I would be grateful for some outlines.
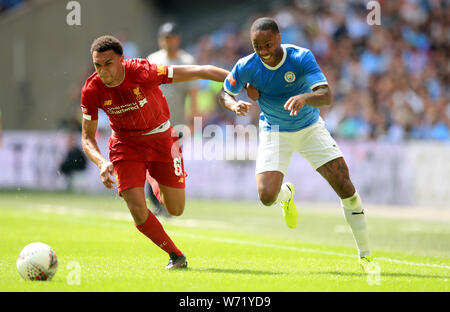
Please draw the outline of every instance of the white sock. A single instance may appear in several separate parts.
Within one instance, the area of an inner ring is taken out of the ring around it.
[[[354,195],[350,197],[345,199],[341,199],[341,204],[343,208],[345,218],[347,222],[350,226],[359,252],[360,257],[370,256],[371,254],[369,249],[368,234],[365,215],[364,216],[364,211],[362,206],[362,202],[356,190]]]
[[[278,194],[278,196],[276,200],[273,204],[274,205],[272,206],[277,205],[282,201],[287,201],[289,200],[291,196],[291,192],[290,190],[285,183],[283,183]]]

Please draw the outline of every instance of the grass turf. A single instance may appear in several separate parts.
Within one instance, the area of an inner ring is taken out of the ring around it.
[[[373,216],[367,211],[373,255],[381,266],[380,276],[366,276],[360,269],[352,236],[338,205],[335,211],[313,209],[304,203],[297,203],[300,213],[299,226],[293,230],[287,228],[279,210],[263,207],[255,202],[241,202],[188,199],[185,212],[181,217],[160,220],[168,233],[188,258],[190,269],[169,272],[164,269],[169,257],[134,228],[132,220],[122,199],[112,196],[99,196],[58,193],[16,192],[0,192],[0,291],[102,291],[201,292],[208,291],[217,292],[230,291],[243,292],[353,291],[449,291],[450,263],[450,227],[448,222]],[[35,241],[47,243],[55,250],[59,261],[58,271],[51,282],[31,282],[23,280],[16,271],[15,262],[20,250],[29,243]]]

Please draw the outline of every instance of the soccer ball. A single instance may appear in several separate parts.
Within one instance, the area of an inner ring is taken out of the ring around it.
[[[20,253],[16,263],[17,269],[20,275],[26,280],[50,280],[56,272],[58,263],[56,254],[51,248],[51,247],[43,243],[37,242],[33,242],[23,248],[23,249]]]

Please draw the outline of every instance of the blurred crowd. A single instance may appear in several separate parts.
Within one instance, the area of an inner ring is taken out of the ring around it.
[[[445,0],[417,0],[379,1],[381,9],[380,25],[368,25],[367,20],[368,11],[365,0],[310,0],[306,1],[294,1],[292,5],[277,6],[266,12],[259,12],[240,24],[227,24],[191,43],[184,43],[186,50],[194,56],[198,64],[213,64],[230,70],[238,59],[253,52],[249,32],[252,21],[261,16],[271,16],[276,20],[280,28],[283,43],[288,43],[311,49],[328,80],[334,95],[334,105],[321,108],[321,113],[331,133],[338,138],[362,140],[372,139],[394,142],[412,139],[450,140],[450,97],[449,82],[450,2]],[[214,99],[219,85],[203,81],[200,86],[198,103],[199,109],[205,114],[207,123],[257,123],[260,111],[255,106],[248,118],[237,117],[220,107]]]
[[[448,56],[450,39],[450,0],[380,0],[380,25],[368,25],[367,16],[372,11],[366,8],[367,0],[294,0],[288,5],[275,4],[270,10],[257,12],[240,23],[229,23],[190,42],[182,41],[182,47],[195,58],[195,64],[211,64],[231,70],[238,59],[253,52],[249,32],[252,22],[263,15],[273,17],[280,27],[282,42],[297,45],[311,50],[327,78],[334,96],[333,105],[319,109],[329,131],[337,138],[355,140],[373,140],[393,142],[412,140],[433,140],[450,142],[450,65]],[[254,104],[248,117],[239,117],[221,107],[217,98],[222,83],[201,80],[198,84],[196,111],[203,116],[203,127],[209,124],[224,126],[228,124],[258,124],[260,109]],[[126,34],[116,34],[123,43],[126,58],[139,57],[145,58],[151,51],[141,51],[138,44],[128,39]],[[80,84],[76,82],[69,88],[74,109],[79,107]],[[108,118],[100,113],[99,128],[108,134]],[[73,119],[63,124],[78,123],[79,113]],[[89,76],[93,69],[90,65],[84,76]],[[190,105],[188,96],[186,103],[187,111]],[[239,97],[247,99],[244,91]],[[185,122],[192,123],[192,117]]]
[[[12,11],[18,9],[19,9],[24,6],[29,2],[32,0],[0,0],[0,15],[8,11]]]

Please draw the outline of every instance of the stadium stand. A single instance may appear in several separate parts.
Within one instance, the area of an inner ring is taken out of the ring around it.
[[[423,0],[381,1],[381,25],[369,26],[366,21],[368,11],[364,1],[340,1],[323,0],[301,2],[280,6],[265,12],[260,12],[256,16],[270,16],[276,19],[281,28],[283,42],[295,44],[312,50],[326,75],[334,93],[335,104],[320,111],[333,135],[339,138],[355,140],[376,140],[394,142],[409,140],[429,140],[450,141],[450,103],[448,63],[447,55],[450,14],[445,1]],[[230,69],[237,59],[252,52],[248,30],[254,16],[240,24],[227,23],[209,34],[205,34],[186,48],[202,64],[210,63]],[[233,117],[213,105],[209,105],[210,117],[207,122],[228,121]],[[250,122],[257,123],[259,111],[254,109]],[[203,91],[207,93],[212,86],[205,83]],[[241,118],[234,123],[243,123]]]

